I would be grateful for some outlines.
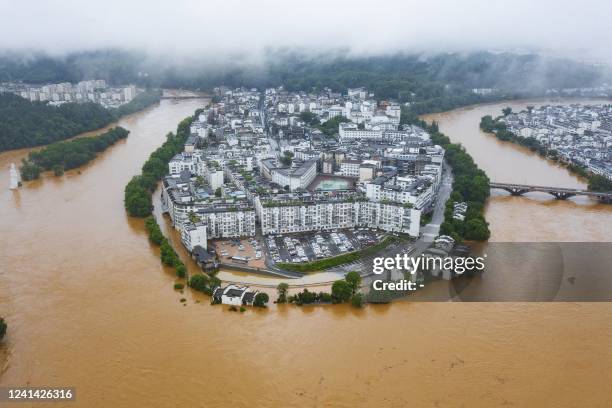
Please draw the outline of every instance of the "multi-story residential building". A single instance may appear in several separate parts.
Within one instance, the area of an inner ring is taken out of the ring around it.
[[[171,175],[178,175],[184,171],[188,171],[192,174],[198,174],[200,173],[199,169],[201,164],[200,156],[185,152],[181,152],[173,157],[168,163],[169,173]]]
[[[304,189],[315,179],[317,172],[317,160],[309,160],[300,163],[293,167],[278,167],[276,160],[269,158],[261,161],[261,166],[260,171],[263,176],[282,187],[287,187],[290,191],[294,191],[297,189]]]
[[[341,141],[354,140],[382,140],[383,132],[380,128],[376,127],[368,130],[364,129],[358,129],[357,125],[353,123],[341,123],[339,126],[339,135]]]
[[[194,220],[205,222],[207,238],[221,238],[247,236],[255,236],[255,209],[246,199],[232,199],[214,198],[207,194],[199,193],[194,187],[191,181],[182,176],[179,178],[170,176],[163,179],[162,186],[162,208],[164,212],[168,213],[175,228],[181,230],[186,224]]]
[[[325,193],[308,193],[299,195],[289,194],[283,194],[271,197],[258,197],[255,204],[261,224],[262,234],[289,233],[359,227],[379,228],[387,231],[405,233],[416,237],[419,232],[421,211],[409,205],[389,202],[371,202],[359,193],[352,191],[346,191],[342,193],[329,194]]]
[[[360,167],[362,163],[361,160],[344,160],[340,165],[340,171],[341,175],[348,177],[352,177],[357,178],[360,176]]]
[[[203,222],[199,221],[194,223],[190,222],[186,222],[183,226],[181,233],[181,239],[183,244],[190,254],[196,246],[200,246],[205,249],[207,249],[207,225]]]
[[[391,177],[381,176],[370,182],[366,183],[366,197],[373,202],[396,202],[402,204],[409,204],[420,210],[427,210],[433,201],[436,185],[429,180],[425,180],[412,177]]]

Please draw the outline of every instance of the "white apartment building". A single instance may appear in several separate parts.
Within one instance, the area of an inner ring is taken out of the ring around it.
[[[335,201],[321,200],[305,200],[298,198],[291,198],[283,199],[278,197],[268,201],[256,198],[256,208],[260,219],[262,235],[327,230],[360,227],[380,228],[386,231],[406,233],[412,236],[418,236],[420,227],[420,219],[421,211],[410,206],[393,203],[372,202],[366,201],[362,198],[356,199],[347,198]]]
[[[218,188],[223,186],[224,184],[224,172],[221,170],[209,170],[206,175],[206,179],[212,190],[214,191]]]
[[[353,123],[339,123],[339,135],[341,141],[352,140],[360,140],[364,139],[371,140],[382,140],[383,132],[380,128],[376,127],[367,130],[365,129],[358,129],[357,125]]]
[[[192,174],[199,174],[199,167],[201,162],[198,155],[194,155],[190,153],[185,152],[181,152],[173,157],[168,163],[169,173],[171,175],[179,175],[182,171],[187,170]]]
[[[181,231],[181,240],[184,245],[190,254],[196,246],[200,246],[205,249],[207,249],[207,227],[205,223],[200,221],[200,222],[193,223],[189,222],[184,225]]]
[[[288,186],[291,192],[299,188],[305,189],[314,179],[317,173],[317,164],[316,160],[309,160],[304,162],[300,165],[294,168],[274,168],[270,170],[271,181],[283,187]]]
[[[366,184],[366,197],[373,202],[390,202],[404,204],[408,204],[418,210],[423,210],[433,202],[436,186],[435,182],[429,183],[421,182],[415,178],[409,177],[398,177],[388,180],[382,177],[367,183]]]
[[[344,160],[340,165],[340,172],[342,176],[359,178],[360,174],[360,167],[362,162],[359,160]]]
[[[167,177],[163,179],[161,200],[163,212],[168,213],[175,228],[182,231],[183,227],[190,222],[190,213],[195,214],[206,226],[206,233],[208,239],[247,236],[255,236],[255,209],[245,200],[228,200],[217,198],[200,201],[195,199],[189,191],[188,184],[176,178]]]

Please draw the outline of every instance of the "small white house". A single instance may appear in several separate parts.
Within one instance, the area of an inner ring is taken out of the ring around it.
[[[234,285],[229,285],[224,288],[220,287],[215,290],[213,294],[213,299],[218,302],[229,305],[237,306],[248,305],[252,305],[256,294],[259,292],[257,291],[251,291],[249,287],[243,286],[245,287]]]

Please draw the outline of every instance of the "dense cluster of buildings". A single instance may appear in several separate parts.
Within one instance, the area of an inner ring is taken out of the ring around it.
[[[103,80],[86,80],[76,84],[68,83],[47,84],[43,85],[36,85],[21,83],[0,83],[0,93],[5,92],[13,93],[33,102],[36,101],[47,102],[51,104],[58,105],[69,102],[91,102],[98,103],[106,107],[117,107],[133,100],[139,91],[134,85],[119,87],[111,87]]]
[[[366,227],[415,236],[419,235],[421,214],[431,211],[441,181],[444,153],[442,148],[431,143],[428,133],[419,127],[400,124],[400,105],[376,101],[371,93],[362,88],[350,89],[343,95],[327,89],[316,93],[290,92],[282,88],[266,89],[263,93],[253,89],[234,89],[216,88],[214,101],[201,112],[191,126],[191,133],[184,150],[169,162],[168,174],[163,181],[162,204],[176,228],[180,230],[184,245],[191,251],[196,247],[205,247],[207,239],[244,237],[361,227]],[[332,132],[326,122],[340,116],[342,120],[336,119]]]
[[[612,179],[612,105],[594,106],[577,104],[566,106],[543,106],[507,115],[502,119],[506,124],[509,131],[526,138],[533,137],[546,147],[555,150],[559,158],[564,161],[581,165],[593,173]]]

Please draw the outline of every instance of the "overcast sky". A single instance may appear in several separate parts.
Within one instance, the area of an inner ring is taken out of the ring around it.
[[[0,0],[0,50],[43,50],[54,54],[105,47],[137,48],[158,53],[196,54],[200,56],[243,54],[257,55],[265,48],[294,47],[316,50],[345,48],[356,54],[375,54],[400,51],[533,50],[612,62],[612,48],[609,43],[612,38],[612,0],[399,0],[367,1],[301,0],[297,1],[251,0],[174,0],[170,1],[136,0]]]

